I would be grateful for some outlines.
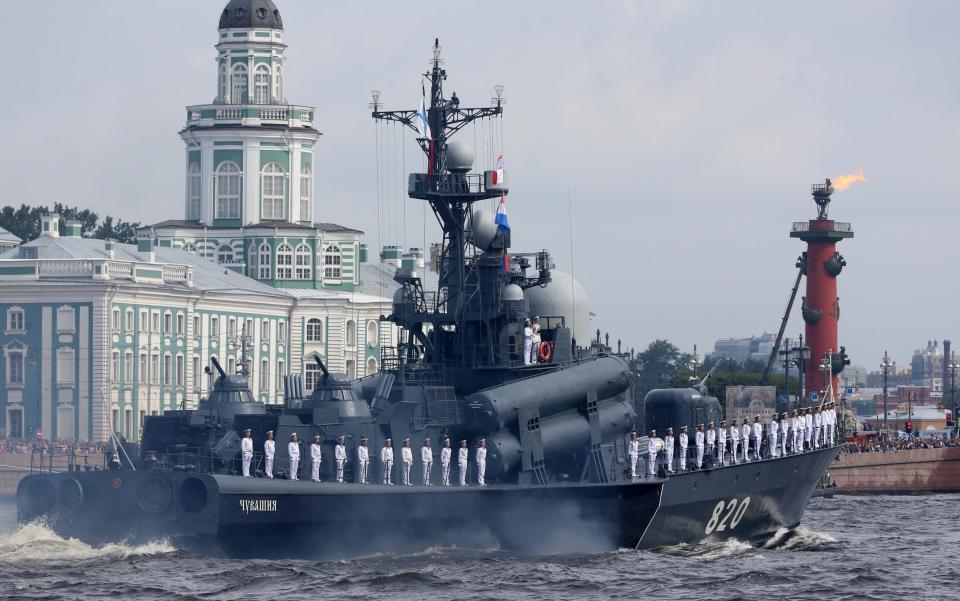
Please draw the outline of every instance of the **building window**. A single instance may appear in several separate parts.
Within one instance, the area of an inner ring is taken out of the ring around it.
[[[18,343],[13,343],[7,349],[6,355],[7,369],[6,379],[8,385],[22,386],[24,383],[24,347]]]
[[[184,357],[181,355],[177,355],[176,360],[176,385],[182,387],[185,381],[184,366]]]
[[[177,324],[176,333],[179,335],[184,335],[185,331],[185,315],[178,313],[177,316]]]
[[[219,94],[221,102],[229,102],[229,96],[228,83],[227,70],[225,64],[221,63],[219,69]]]
[[[17,307],[8,309],[7,314],[7,332],[21,332],[25,331],[25,315],[23,310]]]
[[[295,275],[297,280],[308,280],[311,278],[312,256],[310,247],[302,243],[297,246],[295,262],[296,264]]]
[[[357,338],[357,331],[356,322],[353,320],[348,320],[346,323],[346,339],[345,343],[348,348],[353,348],[356,346]]]
[[[293,250],[288,244],[284,243],[277,248],[277,272],[276,276],[278,280],[287,280],[292,279],[293,271],[292,267],[293,259]]]
[[[377,362],[375,358],[369,357],[366,363],[366,376],[377,372]]]
[[[247,67],[243,64],[239,63],[233,66],[232,73],[232,84],[231,103],[235,104],[239,104],[247,102],[248,81]]]
[[[59,349],[57,352],[57,375],[56,380],[57,384],[68,385],[73,385],[74,381],[74,351],[71,349]]]
[[[256,67],[254,77],[254,104],[270,104],[269,94],[270,88],[270,75],[269,68],[265,65],[261,64]]]
[[[269,245],[265,241],[259,245],[258,274],[258,279],[271,279],[271,250]]]
[[[164,313],[164,333],[169,334],[173,333],[172,320],[172,313]]]
[[[134,379],[133,368],[133,354],[131,351],[127,351],[124,356],[124,383],[128,384],[132,384]]]
[[[216,188],[215,219],[240,219],[241,173],[240,167],[232,161],[224,161],[218,167],[215,181]]]
[[[283,379],[285,375],[285,364],[283,360],[278,360],[277,365],[277,383],[276,388],[279,392],[283,387]]]
[[[112,312],[112,320],[111,322],[113,331],[119,331],[121,328],[121,313],[119,309],[114,309]],[[58,330],[59,328],[59,318],[58,320]],[[58,318],[59,316],[59,310],[58,312]]]
[[[234,259],[234,255],[232,247],[228,245],[221,245],[217,251],[217,260],[219,264],[228,263],[232,263]]]
[[[227,374],[236,374],[236,362],[234,357],[228,357],[227,364]]]
[[[147,359],[147,354],[142,352],[139,356],[139,366],[138,381],[145,384],[148,380]]]
[[[124,435],[127,440],[132,440],[132,409],[128,407],[125,410]]]
[[[134,314],[132,309],[128,309],[125,313],[125,330],[131,334],[134,330]]]
[[[119,408],[112,408],[112,425],[113,431],[119,433]]]
[[[286,332],[286,325],[284,321],[279,321],[277,325],[277,342],[285,342]]]
[[[228,338],[235,338],[237,333],[236,328],[236,319],[232,317],[228,318],[227,335]]]
[[[142,332],[148,332],[148,318],[147,316],[149,314],[145,311],[141,311],[139,321],[139,330]]]
[[[348,378],[352,380],[356,378],[357,374],[356,373],[356,361],[351,359],[346,361],[346,374]]]
[[[283,103],[282,86],[282,66],[277,65],[275,69],[274,88],[274,102],[279,103]]]
[[[323,338],[323,328],[322,321],[317,318],[312,318],[307,321],[306,328],[306,342],[322,342]]]
[[[342,253],[340,248],[334,244],[326,247],[324,254],[324,278],[339,279],[341,276]]]
[[[153,312],[151,316],[152,318],[152,326],[151,331],[156,333],[160,333],[160,316],[159,312]]]
[[[315,389],[320,378],[321,372],[319,365],[314,362],[304,364],[304,385],[307,391],[311,391]]]
[[[158,353],[151,354],[150,379],[151,384],[159,384],[160,364],[160,359]]]
[[[197,253],[197,249],[195,245],[191,243],[188,243],[183,245],[182,250],[196,254]]]
[[[200,377],[201,373],[200,362],[200,356],[194,356],[192,360],[192,385],[194,390],[200,390]]]
[[[187,218],[193,220],[199,220],[201,217],[201,175],[199,166],[195,163],[191,163],[189,168],[188,177],[188,205]]]
[[[193,324],[193,329],[192,333],[193,337],[199,337],[201,334],[201,320],[199,315],[194,315],[192,320]]]
[[[57,309],[57,332],[71,332],[75,331],[75,312],[73,308],[68,306],[64,306]],[[117,317],[117,326],[113,329],[120,330],[119,315]]]
[[[261,359],[261,370],[259,382],[261,391],[269,391],[269,363],[268,359]]]
[[[210,317],[210,337],[219,337],[219,317]]]
[[[261,220],[286,220],[285,209],[285,173],[279,163],[271,162],[264,167],[261,173]]]
[[[163,356],[163,384],[169,386],[172,381],[172,371],[171,356],[168,354]]]
[[[253,319],[251,318],[246,318],[244,322],[244,326],[242,332],[243,336],[254,336],[254,332]]]
[[[115,383],[119,381],[120,373],[120,356],[118,351],[113,351],[111,355],[111,369],[110,373],[111,377],[111,381]]]
[[[310,164],[306,163],[301,166],[300,183],[300,221],[309,223],[311,219],[312,175]]]
[[[367,324],[366,331],[366,335],[367,343],[368,347],[373,348],[377,345],[378,341],[378,324],[375,320],[370,320]]]
[[[261,341],[269,341],[270,337],[270,320],[264,319],[261,323]]]

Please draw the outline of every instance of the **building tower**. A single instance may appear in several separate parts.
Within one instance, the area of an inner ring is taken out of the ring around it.
[[[216,92],[212,103],[187,107],[187,124],[180,134],[186,145],[185,219],[215,228],[237,228],[264,222],[289,222],[310,227],[313,222],[313,148],[321,134],[313,127],[314,107],[288,104],[284,94],[284,58],[283,26],[279,11],[271,0],[230,0],[219,18],[217,51]]]
[[[831,375],[833,392],[838,390],[837,376],[849,362],[844,347],[838,345],[838,323],[840,312],[836,278],[847,263],[836,249],[837,242],[854,236],[850,223],[837,222],[828,218],[828,208],[834,188],[828,178],[824,184],[816,184],[811,187],[813,198],[818,207],[818,217],[805,222],[794,222],[790,236],[807,242],[807,249],[801,256],[800,267],[806,278],[806,294],[802,300],[802,315],[805,322],[805,336],[810,349],[810,359],[805,366],[806,390],[822,392],[826,390],[824,370],[819,367],[828,352],[832,355]]]

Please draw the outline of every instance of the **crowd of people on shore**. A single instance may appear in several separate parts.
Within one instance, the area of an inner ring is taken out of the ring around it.
[[[8,439],[0,439],[0,453],[27,454],[43,451],[44,453],[67,454],[72,451],[74,454],[91,455],[104,453],[106,445],[102,443],[63,439],[50,440],[46,439]]]
[[[920,449],[931,449],[960,447],[960,438],[954,437],[940,437],[918,438],[911,437],[904,439],[873,438],[854,441],[844,444],[842,452],[851,454],[866,453],[884,453]]]

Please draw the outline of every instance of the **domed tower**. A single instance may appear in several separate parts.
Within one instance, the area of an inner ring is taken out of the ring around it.
[[[283,25],[279,10],[271,0],[230,0],[219,16],[216,67],[216,91],[212,103],[187,107],[187,124],[180,134],[186,145],[185,218],[211,227],[234,228],[265,222],[290,222],[306,225],[313,223],[314,165],[314,145],[321,135],[314,127],[314,107],[287,103],[284,89],[285,45],[283,41]]]

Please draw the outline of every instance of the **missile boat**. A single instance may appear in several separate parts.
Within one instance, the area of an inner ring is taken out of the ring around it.
[[[108,468],[30,474],[21,481],[16,497],[20,522],[43,519],[60,534],[95,544],[165,537],[201,551],[236,556],[348,556],[450,545],[547,553],[651,547],[729,538],[760,542],[800,523],[809,497],[838,452],[837,446],[723,466],[709,454],[701,468],[671,475],[661,467],[651,476],[631,477],[628,438],[640,422],[692,427],[723,415],[718,401],[697,388],[661,392],[639,417],[631,396],[629,364],[618,354],[582,348],[574,338],[573,315],[543,315],[535,362],[524,343],[524,321],[530,317],[529,291],[552,289],[554,264],[548,251],[511,252],[509,226],[477,208],[479,201],[502,199],[510,192],[503,165],[473,173],[473,151],[452,137],[467,124],[502,116],[500,97],[490,106],[468,109],[442,89],[447,76],[435,42],[428,97],[420,110],[385,111],[375,100],[371,117],[401,124],[414,132],[427,160],[426,173],[409,174],[408,196],[430,206],[443,233],[435,290],[416,269],[398,268],[391,314],[382,316],[401,332],[394,347],[384,348],[378,373],[355,381],[329,371],[317,357],[323,375],[308,397],[297,377],[289,378],[283,406],[267,406],[254,399],[245,373],[227,373],[212,359],[215,386],[197,408],[146,417],[138,452],[120,444]],[[412,486],[399,485],[400,466],[388,472],[378,457],[390,438],[399,464],[399,442],[409,438],[415,450]],[[452,486],[440,485],[440,449],[447,438],[453,446]],[[241,434],[249,428],[253,438],[252,476],[241,476]],[[320,482],[310,480],[310,453],[303,441],[322,439]],[[420,449],[424,440],[433,442],[432,486],[422,480]],[[347,453],[344,482],[335,481],[334,443],[342,436]],[[463,439],[470,448],[465,486],[460,486],[457,448]],[[262,445],[269,430],[277,440],[273,468],[267,474]],[[355,460],[361,440],[368,444],[370,462],[366,484]],[[482,438],[486,444],[485,485],[478,482],[477,449]],[[295,433],[301,461],[294,469],[289,460],[288,443]]]

